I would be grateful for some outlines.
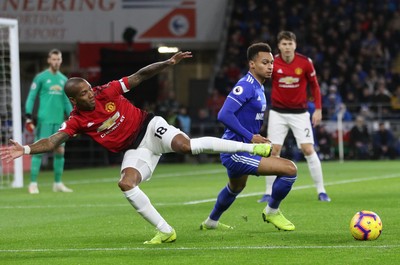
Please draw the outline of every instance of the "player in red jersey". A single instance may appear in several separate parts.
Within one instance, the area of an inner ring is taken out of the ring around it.
[[[316,186],[318,194],[319,201],[331,201],[326,192],[323,181],[323,174],[320,160],[314,148],[314,139],[312,126],[316,126],[321,122],[322,116],[322,111],[320,89],[313,64],[310,58],[295,52],[296,48],[296,38],[295,34],[289,31],[282,31],[277,35],[278,48],[280,52],[275,58],[272,79],[271,104],[268,120],[268,137],[271,141],[273,145],[272,155],[279,156],[285,139],[288,133],[289,129],[292,130],[298,146],[302,151],[308,164],[310,174]],[[272,189],[276,176],[266,176],[266,192],[258,202],[265,202],[269,200]],[[308,85],[311,93],[315,101],[315,110],[310,120],[310,114],[307,110],[308,97],[307,90]]]
[[[121,169],[121,177],[118,184],[125,196],[138,213],[155,227],[159,232],[150,240],[143,243],[147,244],[156,244],[172,242],[176,240],[176,232],[164,219],[153,206],[147,196],[138,186],[140,182],[149,180],[160,158],[163,153],[175,152],[183,154],[247,152],[267,157],[271,152],[271,144],[260,144],[244,143],[212,137],[204,137],[192,139],[178,129],[168,124],[162,117],[151,114],[132,105],[122,94],[137,86],[143,81],[153,76],[169,66],[177,64],[183,59],[192,57],[191,52],[178,52],[167,60],[150,64],[131,75],[104,85],[92,88],[90,84],[83,78],[70,78],[66,83],[64,89],[69,99],[74,106],[69,118],[61,127],[58,132],[47,138],[41,139],[30,145],[23,146],[10,139],[11,146],[0,148],[0,152],[3,160],[10,161],[25,154],[35,154],[51,151],[76,134],[86,134],[110,151],[124,153]]]

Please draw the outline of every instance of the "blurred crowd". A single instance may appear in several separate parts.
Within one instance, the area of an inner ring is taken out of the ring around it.
[[[398,137],[392,130],[389,120],[400,120],[400,43],[394,40],[400,39],[400,2],[395,0],[378,0],[362,1],[336,0],[277,1],[267,0],[235,0],[230,22],[229,31],[222,65],[215,79],[214,86],[220,95],[226,96],[240,77],[247,72],[246,49],[253,42],[268,42],[274,50],[274,54],[278,53],[276,39],[278,32],[285,30],[293,31],[297,37],[297,51],[311,58],[316,70],[321,89],[324,121],[336,121],[340,113],[345,121],[354,124],[352,128],[344,132],[344,154],[347,159],[379,159],[384,158],[393,159],[400,156],[400,145]],[[316,144],[322,160],[329,160],[338,156],[338,131],[328,131],[323,124],[316,129]],[[288,137],[285,147],[286,155],[295,160],[301,158],[292,137]],[[310,112],[313,108],[313,99],[310,98]],[[266,82],[266,90],[270,90],[270,83]],[[357,131],[362,127],[362,133]]]
[[[375,122],[381,124],[385,120],[400,120],[400,42],[396,41],[400,38],[400,2],[396,0],[379,0],[361,1],[339,0],[284,0],[280,1],[268,0],[233,0],[234,5],[230,20],[223,61],[214,81],[214,87],[203,107],[198,110],[196,115],[188,117],[186,106],[179,106],[172,91],[164,101],[157,103],[156,112],[189,134],[211,134],[218,135],[222,130],[216,121],[216,116],[226,97],[236,82],[248,71],[246,49],[253,42],[268,42],[276,55],[277,51],[276,35],[282,30],[293,31],[297,37],[297,51],[311,58],[316,70],[320,86],[323,105],[323,121],[336,121],[340,112],[344,121],[354,123],[355,129],[344,131],[345,154],[348,159],[378,159],[384,157],[392,159],[400,156],[399,139],[391,130],[390,122],[386,122],[384,126],[367,126],[368,135],[356,134],[357,128],[361,128],[359,123]],[[316,141],[321,158],[325,160],[337,157],[337,132],[331,133],[323,125],[316,128]],[[291,145],[289,136],[285,149],[296,149],[295,145]],[[271,85],[268,80],[265,85],[268,100]],[[389,136],[379,136],[380,129],[388,131]],[[296,150],[286,150],[289,156],[295,156]],[[313,99],[310,97],[310,111],[313,111]],[[381,146],[394,146],[386,149],[382,150]]]
[[[297,35],[297,51],[311,58],[316,69],[323,99],[324,113],[324,118],[335,120],[340,109],[345,111],[345,120],[354,120],[355,116],[362,110],[368,109],[373,117],[378,119],[395,117],[400,118],[400,73],[399,42],[394,40],[400,39],[400,2],[393,0],[380,0],[360,1],[338,0],[277,1],[269,0],[235,0],[229,28],[228,39],[226,43],[226,53],[220,70],[215,80],[215,87],[221,95],[226,95],[238,79],[247,72],[246,53],[246,48],[252,43],[260,41],[269,43],[277,54],[276,36],[280,30],[291,30]]]

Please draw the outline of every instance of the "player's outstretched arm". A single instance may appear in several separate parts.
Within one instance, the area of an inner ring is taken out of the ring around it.
[[[143,81],[150,78],[159,73],[163,70],[169,66],[177,64],[183,59],[192,57],[192,53],[187,51],[188,52],[182,52],[180,51],[167,60],[159,62],[154,63],[142,68],[135,73],[129,76],[128,77],[129,89],[130,89],[137,86]]]
[[[1,159],[7,161],[5,162],[10,162],[15,159],[25,154],[35,154],[48,152],[53,150],[61,144],[65,142],[69,139],[69,135],[65,133],[61,132],[57,132],[49,137],[41,139],[32,144],[27,146],[23,146],[14,140],[10,139],[10,145],[8,146],[1,147],[0,150]]]
[[[24,153],[24,148],[17,142],[11,139],[9,140],[10,144],[9,146],[4,146],[0,147],[0,153],[1,159],[7,162],[7,163],[10,162],[15,159],[22,156]]]

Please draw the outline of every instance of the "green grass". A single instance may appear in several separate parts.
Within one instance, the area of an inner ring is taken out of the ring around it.
[[[281,206],[282,211],[296,226],[295,232],[283,232],[262,221],[261,213],[264,205],[256,202],[264,191],[264,178],[250,177],[246,189],[220,220],[225,223],[236,227],[234,231],[200,231],[199,226],[212,209],[216,196],[227,181],[224,169],[220,164],[192,164],[174,165],[160,164],[151,180],[141,185],[141,189],[147,193],[155,206],[169,223],[176,229],[178,237],[176,243],[154,246],[142,245],[143,241],[150,239],[155,233],[154,229],[135,212],[118,189],[119,167],[76,170],[67,170],[64,175],[64,182],[73,189],[74,193],[52,193],[52,172],[43,172],[39,178],[40,195],[29,195],[26,189],[0,189],[0,264],[176,264],[362,264],[367,262],[379,264],[397,264],[400,257],[400,219],[399,206],[400,174],[398,161],[363,162],[324,162],[323,167],[327,189],[332,199],[331,203],[319,202],[305,163],[298,163],[299,175],[293,189]],[[383,222],[383,234],[375,241],[355,241],[349,233],[349,221],[357,211],[366,209],[378,212]]]

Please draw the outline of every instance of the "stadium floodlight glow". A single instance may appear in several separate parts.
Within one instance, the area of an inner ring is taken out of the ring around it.
[[[178,47],[173,47],[161,46],[158,48],[158,52],[161,53],[175,53],[179,51]]]

